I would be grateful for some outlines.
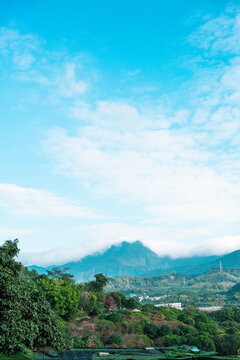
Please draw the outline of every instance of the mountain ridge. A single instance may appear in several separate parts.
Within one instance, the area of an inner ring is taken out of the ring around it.
[[[74,275],[77,281],[87,281],[93,278],[94,274],[101,272],[110,277],[125,275],[126,276],[150,276],[167,273],[174,272],[178,273],[182,272],[187,273],[202,273],[212,268],[219,267],[220,260],[223,267],[240,267],[240,250],[221,256],[216,255],[204,256],[196,256],[173,259],[169,256],[165,256],[161,257],[140,242],[141,241],[129,242],[125,241],[117,245],[113,245],[103,252],[98,252],[88,255],[77,261],[68,262],[58,267],[61,268],[68,267],[70,273]],[[54,266],[42,267],[33,265],[27,267],[31,270],[33,269],[41,273],[45,273]]]

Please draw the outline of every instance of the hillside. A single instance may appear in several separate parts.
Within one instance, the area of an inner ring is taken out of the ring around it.
[[[141,277],[137,276],[133,277],[120,277],[110,278],[107,288],[108,291],[119,291],[127,295],[134,294],[138,297],[143,297],[145,302],[159,303],[180,302],[185,306],[193,303],[198,306],[229,305],[236,305],[228,298],[227,294],[229,289],[239,282],[240,278],[240,269],[230,269],[220,272],[219,269],[212,269],[202,274],[197,274],[171,273],[155,276]],[[158,297],[162,297],[162,301],[150,299],[152,297]]]
[[[123,242],[119,245],[113,245],[104,252],[100,252],[89,255],[76,262],[69,262],[60,266],[60,268],[68,267],[70,273],[74,275],[76,280],[82,282],[90,280],[95,273],[103,273],[106,277],[125,276],[149,276],[170,273],[200,274],[212,268],[219,268],[220,260],[223,268],[240,268],[240,250],[234,252],[223,256],[196,256],[185,258],[181,258],[173,259],[168,256],[161,257],[145,246],[139,241],[131,243],[127,242]],[[45,268],[34,265],[29,267],[30,270],[34,269],[41,273],[45,273],[47,270],[52,268],[52,266]]]

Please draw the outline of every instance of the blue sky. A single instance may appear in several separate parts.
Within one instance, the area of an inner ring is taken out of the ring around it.
[[[21,257],[23,263],[45,265],[75,260],[93,251],[100,250],[124,240],[140,240],[161,255],[184,256],[195,254],[222,254],[240,248],[240,160],[239,156],[240,130],[240,14],[238,2],[216,1],[165,0],[97,1],[2,1],[0,15],[0,157],[1,165],[0,188],[0,241],[17,237],[20,241]]]

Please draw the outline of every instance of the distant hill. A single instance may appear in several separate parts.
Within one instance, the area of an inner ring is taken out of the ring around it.
[[[152,276],[122,276],[110,278],[107,287],[107,291],[119,291],[127,295],[131,294],[157,296],[167,296],[169,300],[160,300],[163,301],[176,302],[180,301],[186,304],[187,306],[190,299],[190,303],[197,302],[200,307],[202,303],[213,304],[217,305],[225,303],[226,301],[223,294],[233,295],[229,289],[238,283],[238,288],[235,290],[239,290],[240,269],[229,269],[224,271],[216,268],[200,274],[171,273]]]
[[[92,279],[93,275],[100,272],[104,273],[105,276],[112,277],[124,275],[127,276],[150,276],[164,274],[172,272],[177,273],[200,274],[212,268],[219,268],[220,260],[223,268],[240,268],[240,250],[231,253],[223,256],[206,256],[199,257],[195,256],[186,258],[173,259],[168,256],[161,257],[145,246],[139,241],[131,243],[127,242],[123,242],[119,245],[113,245],[104,252],[100,252],[89,255],[76,262],[69,262],[60,266],[60,268],[68,267],[70,273],[74,275],[77,281],[87,281]],[[28,269],[35,269],[41,274],[52,268],[52,266],[45,268],[34,265]]]

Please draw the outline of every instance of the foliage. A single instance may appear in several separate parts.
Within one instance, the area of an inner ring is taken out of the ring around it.
[[[143,328],[143,330],[144,334],[148,336],[150,339],[154,339],[158,337],[159,333],[159,328],[155,325],[150,323],[146,323]]]
[[[109,295],[110,296],[114,299],[114,303],[115,303],[118,309],[120,309],[121,308],[124,301],[126,301],[126,298],[122,293],[118,292],[110,292]]]
[[[61,278],[55,279],[57,278],[51,278],[45,275],[41,275],[36,282],[39,289],[45,296],[49,302],[56,313],[61,316],[67,320],[74,318],[78,310],[80,299],[81,291],[78,285],[73,282],[73,281],[68,279],[64,280]]]
[[[158,331],[158,335],[161,336],[171,335],[172,333],[172,331],[170,327],[166,324],[165,324],[161,326]]]
[[[70,269],[67,267],[61,269],[58,267],[53,267],[52,270],[47,270],[47,275],[50,277],[57,279],[66,280],[70,280],[74,278],[74,276],[72,274],[65,272]]]
[[[10,354],[19,351],[26,351],[27,347],[34,348],[38,348],[45,347],[50,345],[57,348],[64,347],[63,338],[55,314],[41,292],[30,282],[25,282],[20,279],[20,273],[22,265],[14,259],[19,253],[17,240],[12,241],[8,240],[0,248],[0,351]]]
[[[120,314],[116,313],[112,313],[108,315],[105,318],[105,319],[114,323],[114,324],[118,324],[123,322],[123,319]]]
[[[108,296],[106,300],[105,299],[104,308],[106,312],[109,312],[111,308],[112,308],[114,304],[114,300],[112,296]]]
[[[108,281],[108,279],[101,273],[94,275],[95,279],[95,280],[88,282],[85,286],[86,290],[91,292],[98,293],[102,292],[104,287],[107,285]]]
[[[72,347],[75,349],[85,348],[86,346],[86,344],[84,340],[83,340],[79,337],[76,337],[72,338]]]
[[[96,316],[101,314],[103,308],[103,304],[99,301],[98,300],[97,295],[91,292],[89,292],[85,291],[81,293],[80,300],[80,305],[87,314],[91,316]]]
[[[104,346],[99,336],[98,336],[94,334],[87,334],[82,337],[82,341],[84,341],[86,345],[86,347],[93,348],[91,347],[95,347],[99,348],[104,347]]]
[[[132,297],[128,299],[124,298],[122,302],[123,306],[127,308],[128,309],[132,310],[136,308],[137,309],[141,309],[142,307],[141,303],[140,303],[134,298]]]
[[[164,345],[168,347],[180,345],[185,342],[185,340],[182,336],[174,335],[166,335],[164,338]]]
[[[99,321],[98,322],[96,328],[96,329],[98,332],[102,332],[102,333],[107,331],[111,329],[111,330],[115,328],[115,324],[111,321],[103,319]]]
[[[208,351],[215,351],[216,349],[215,345],[213,341],[210,336],[204,335],[200,335],[196,337],[196,344],[200,349]]]
[[[114,345],[120,345],[118,346],[122,345],[123,342],[121,336],[118,334],[112,334],[109,338],[107,342],[107,344]]]

